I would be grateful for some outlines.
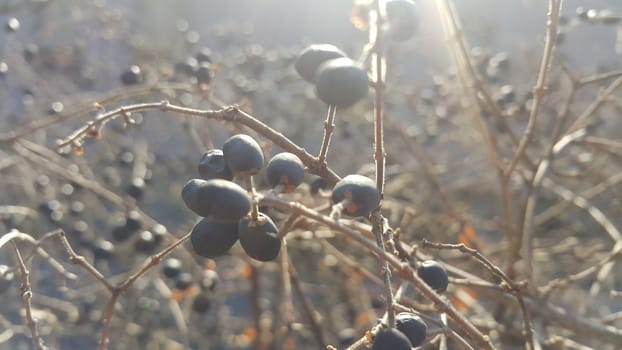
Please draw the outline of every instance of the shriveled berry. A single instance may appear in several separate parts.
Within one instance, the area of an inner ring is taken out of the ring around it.
[[[427,326],[420,317],[412,313],[408,312],[403,312],[396,315],[395,320],[396,328],[404,334],[410,341],[412,347],[416,347],[421,345],[425,340],[427,333]]]
[[[389,37],[396,41],[404,41],[410,39],[416,32],[419,22],[419,18],[417,8],[414,2],[410,0],[389,0],[386,4],[386,19],[389,25]]]
[[[201,178],[205,180],[211,180],[209,179],[219,178],[227,180],[231,180],[233,177],[231,170],[227,167],[223,153],[223,151],[219,149],[212,149],[203,154],[203,155],[199,162],[198,168],[198,172]]]
[[[245,190],[235,183],[221,179],[213,179],[206,181],[198,179],[192,179],[186,183],[182,191],[182,197],[187,207],[199,215],[205,217],[210,217],[217,221],[233,223],[238,221],[249,212],[251,205],[250,198]]]
[[[267,171],[267,178],[270,185],[273,188],[279,185],[283,185],[283,192],[287,193],[293,191],[296,187],[302,183],[304,176],[304,165],[298,156],[288,152],[284,152],[276,155],[269,161],[266,169]]]
[[[181,273],[182,266],[182,262],[178,259],[174,258],[168,258],[163,262],[162,269],[163,274],[168,278],[174,278]]]
[[[193,301],[192,306],[193,311],[197,312],[198,313],[204,313],[208,311],[209,311],[211,305],[210,296],[207,292],[203,292],[196,295]]]
[[[318,69],[315,76],[316,96],[326,104],[344,108],[350,107],[365,97],[366,97],[369,89],[367,72],[364,69],[349,58],[342,57],[329,60],[323,63]]]
[[[448,279],[448,275],[446,269],[438,262],[432,260],[422,261],[417,270],[418,276],[423,280],[433,289],[440,293],[446,290],[449,282]]]
[[[304,49],[299,55],[295,63],[295,69],[302,78],[307,81],[313,83],[314,81],[316,72],[320,65],[328,60],[341,57],[346,57],[346,54],[333,45],[327,44],[313,44]]]
[[[374,181],[362,175],[353,174],[345,177],[338,182],[333,189],[332,196],[332,201],[336,204],[348,199],[348,201],[342,210],[344,214],[355,217],[368,215],[371,211],[379,206],[381,196]]]
[[[411,350],[411,344],[408,338],[401,332],[394,328],[386,328],[378,331],[374,338],[371,348],[371,350]]]
[[[279,237],[279,232],[276,226],[269,216],[259,213],[257,222],[253,222],[248,216],[239,222],[238,231],[240,243],[245,252],[252,258],[264,262],[276,259],[279,253],[281,245],[281,241]]]
[[[255,139],[248,135],[244,134],[237,134],[227,139],[223,145],[223,154],[228,168],[236,175],[254,175],[260,171],[264,164],[264,160],[263,151]]]
[[[177,275],[177,276],[175,280],[175,288],[182,291],[188,289],[189,287],[193,285],[194,281],[193,275],[187,272],[182,272]]]
[[[190,238],[193,249],[199,255],[208,258],[213,258],[224,255],[235,243],[238,239],[238,223],[223,223],[207,218],[203,218],[193,226]]]

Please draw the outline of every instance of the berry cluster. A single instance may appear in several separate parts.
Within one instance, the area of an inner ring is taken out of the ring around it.
[[[201,179],[190,179],[182,189],[182,198],[187,207],[203,218],[195,224],[190,237],[193,249],[198,255],[209,258],[214,258],[226,254],[238,240],[246,253],[254,259],[261,261],[272,261],[278,256],[281,245],[278,229],[270,217],[263,213],[259,212],[249,193],[253,193],[252,181],[246,182],[251,184],[247,190],[232,181],[235,177],[249,179],[264,167],[264,156],[260,145],[250,135],[238,134],[226,140],[221,149],[208,150],[199,161],[198,172]],[[303,180],[305,172],[303,163],[296,155],[285,152],[276,155],[269,161],[266,170],[268,182],[276,193],[285,193],[293,191]]]
[[[409,350],[413,347],[422,345],[427,335],[427,326],[420,317],[413,313],[404,312],[397,315],[395,320],[396,324],[396,328],[386,328],[378,331],[373,340],[371,350]]]
[[[183,271],[183,264],[179,259],[173,258],[168,258],[162,264],[162,273],[168,279],[174,281],[175,291],[179,299],[187,295],[193,297],[192,308],[196,313],[204,313],[210,310],[212,295],[218,283],[219,279],[218,273],[210,266],[202,270],[198,285],[196,284],[193,274]]]

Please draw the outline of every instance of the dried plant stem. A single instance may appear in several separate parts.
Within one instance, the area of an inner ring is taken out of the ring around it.
[[[534,342],[534,335],[529,313],[525,305],[523,294],[526,287],[524,283],[516,283],[511,279],[498,267],[491,262],[478,251],[474,249],[467,247],[463,244],[447,244],[431,242],[424,239],[422,242],[422,247],[425,247],[439,249],[448,249],[457,250],[469,255],[482,264],[494,275],[499,278],[515,297],[519,305],[523,318],[523,329],[526,339],[526,348],[531,350],[535,349]]]
[[[326,158],[331,139],[335,126],[334,122],[337,108],[333,105],[329,105],[326,119],[324,123],[324,133],[320,151],[317,158],[319,163],[326,164]]]
[[[370,17],[374,23],[370,27],[370,43],[373,43],[372,60],[374,79],[374,158],[376,166],[376,186],[382,197],[384,191],[385,175],[385,160],[383,114],[384,94],[384,62],[382,32],[383,20],[380,0],[375,0],[375,10],[370,11]],[[386,220],[382,215],[381,210],[381,206],[373,211],[371,216],[372,226],[372,231],[376,238],[376,243],[380,249],[385,250],[385,239],[392,241],[392,230],[385,230]],[[384,282],[384,294],[387,306],[387,325],[391,328],[395,327],[395,317],[393,307],[393,293],[391,281],[391,268],[386,261],[382,263],[382,270]]]
[[[37,325],[33,318],[31,305],[32,293],[29,277],[29,272],[25,265],[19,250],[14,242],[11,242],[13,247],[20,270],[21,282],[20,291],[21,289],[22,302],[25,313],[26,322],[30,331],[33,348],[37,350],[44,350],[37,329]]]
[[[290,261],[289,266],[289,273],[294,292],[295,292],[302,305],[304,313],[309,321],[311,326],[311,330],[317,342],[321,347],[326,344],[326,340],[322,329],[321,322],[318,316],[318,312],[314,309],[311,302],[305,293],[299,279],[298,274],[293,264]]]
[[[510,177],[519,162],[532,138],[543,101],[547,91],[546,86],[548,79],[548,75],[558,33],[558,27],[562,4],[563,0],[549,0],[549,7],[547,15],[547,27],[543,54],[537,78],[536,83],[533,89],[533,100],[527,125],[515,152],[510,164],[505,168],[504,173],[505,177]]]
[[[189,108],[172,104],[167,101],[160,102],[143,103],[124,106],[100,115],[82,127],[76,130],[70,135],[64,139],[59,141],[57,146],[61,149],[68,147],[81,142],[84,138],[88,136],[90,130],[99,128],[109,121],[121,116],[135,112],[153,110],[159,110],[165,112],[171,112],[209,119],[219,120],[239,123],[248,127],[285,150],[298,156],[307,167],[310,173],[317,175],[325,179],[329,185],[333,185],[341,178],[325,164],[319,162],[315,157],[280,133],[276,131],[264,123],[234,106],[227,107],[217,110],[204,110]]]
[[[272,196],[266,196],[260,201],[264,204],[282,208],[309,218],[328,227],[333,230],[339,232],[377,256],[383,261],[387,262],[395,271],[402,278],[410,283],[420,291],[425,297],[431,301],[440,312],[444,312],[472,339],[476,342],[481,349],[486,349],[491,350],[496,348],[490,341],[489,337],[483,334],[464,316],[460,314],[457,310],[430,287],[419,277],[414,269],[406,263],[402,263],[399,259],[392,254],[388,253],[378,246],[359,232],[344,226],[339,222],[328,216],[316,212],[297,202],[292,202]]]

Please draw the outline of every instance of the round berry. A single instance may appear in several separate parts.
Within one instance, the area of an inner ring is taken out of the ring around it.
[[[194,299],[192,304],[192,308],[195,312],[200,313],[204,313],[208,311],[209,311],[211,305],[209,293],[203,292],[198,294],[197,294]]]
[[[294,154],[287,152],[276,154],[268,163],[267,168],[267,178],[270,185],[273,188],[279,185],[282,185],[285,193],[293,191],[296,187],[302,183],[304,176],[304,165],[300,159]]]
[[[449,283],[447,271],[445,269],[441,264],[432,260],[422,261],[417,270],[417,275],[423,280],[433,289],[440,293],[441,292],[445,291]]]
[[[178,259],[174,258],[168,258],[163,262],[162,271],[164,275],[168,278],[174,278],[181,273],[182,266],[182,262]]]
[[[151,231],[145,230],[140,233],[138,237],[134,243],[134,247],[135,251],[147,254],[152,254],[158,245],[158,243],[154,235]]]
[[[141,177],[134,177],[131,181],[127,189],[127,194],[135,199],[139,200],[143,197],[145,190],[145,182],[143,178]]]
[[[368,215],[371,211],[379,206],[381,197],[374,181],[364,176],[355,174],[346,176],[337,183],[333,189],[332,196],[332,201],[336,204],[348,199],[348,201],[342,210],[344,214],[355,217]]]
[[[231,223],[236,222],[246,215],[249,211],[251,206],[251,201],[246,191],[238,185],[232,182],[221,179],[213,179],[208,181],[197,179],[192,179],[186,183],[182,191],[182,197],[187,207],[199,215],[205,217],[210,217],[217,221]]]
[[[195,73],[195,75],[198,84],[209,84],[212,80],[214,76],[214,73],[209,62],[201,62],[198,67]]]
[[[121,81],[124,85],[133,85],[138,84],[142,82],[143,78],[142,72],[140,67],[136,65],[131,65],[128,69],[121,73],[120,77]]]
[[[125,228],[133,232],[138,231],[143,225],[143,220],[141,214],[137,211],[135,210],[131,210],[127,215],[125,223]]]
[[[113,255],[114,251],[114,246],[111,242],[104,240],[98,240],[93,243],[92,250],[95,260],[107,260]]]
[[[366,97],[369,89],[367,71],[348,58],[343,57],[329,60],[323,63],[318,69],[315,76],[316,94],[319,99],[329,105],[345,108],[350,107],[360,100]]]
[[[207,269],[202,272],[201,280],[200,284],[202,288],[213,291],[216,287],[218,283],[219,279],[219,275],[218,274],[215,270]]]
[[[396,328],[405,335],[409,339],[412,346],[415,347],[420,346],[425,340],[427,333],[427,326],[420,317],[412,313],[407,312],[403,312],[398,314],[395,318]]]
[[[235,243],[238,239],[238,223],[224,223],[212,220],[207,218],[203,218],[193,226],[190,238],[193,249],[199,255],[208,258],[213,258],[224,255]]]
[[[263,151],[255,139],[248,135],[244,134],[238,134],[227,139],[223,145],[223,154],[228,168],[236,175],[254,175],[260,171],[264,164],[264,160]]]
[[[338,332],[338,336],[337,334],[339,345],[342,347],[347,347],[354,343],[357,339],[356,338],[356,333],[354,329],[350,328],[345,328]]]
[[[317,69],[320,65],[328,60],[341,57],[346,57],[346,54],[336,47],[329,44],[313,44],[304,49],[299,55],[295,63],[295,69],[302,78],[307,81],[313,83]]]
[[[374,338],[372,343],[371,350],[411,350],[411,344],[408,338],[401,332],[394,328],[385,328],[378,331]]]
[[[199,174],[202,179],[207,180],[218,178],[229,180],[233,179],[233,175],[229,169],[226,165],[224,156],[222,150],[218,149],[212,149],[203,154],[203,155],[199,162],[198,169]]]
[[[389,34],[390,38],[396,41],[405,41],[411,38],[416,32],[419,22],[419,18],[416,5],[412,0],[389,0],[386,4],[386,19],[389,25]]]
[[[189,287],[193,285],[194,281],[194,279],[191,273],[186,272],[182,272],[177,275],[177,276],[175,280],[175,288],[179,290],[183,291],[189,288]]]
[[[253,222],[250,218],[246,217],[239,222],[238,231],[240,243],[245,252],[252,258],[263,262],[275,260],[279,253],[281,245],[281,241],[279,237],[279,232],[276,226],[269,216],[259,213],[257,222]]]

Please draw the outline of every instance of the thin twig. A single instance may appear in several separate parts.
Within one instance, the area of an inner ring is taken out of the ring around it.
[[[327,115],[326,119],[324,123],[324,133],[323,137],[320,151],[317,158],[320,163],[326,163],[326,158],[331,139],[335,126],[334,121],[336,113],[337,108],[333,105],[329,105],[328,108]]]
[[[550,63],[553,58],[553,54],[555,47],[562,4],[562,0],[549,0],[549,9],[547,15],[547,28],[543,53],[539,71],[535,85],[533,89],[533,98],[529,117],[526,128],[517,147],[511,162],[504,171],[505,177],[510,177],[525,151],[532,138],[542,104],[547,90],[546,86],[548,79],[548,75],[550,68]]]
[[[172,104],[167,101],[143,103],[124,106],[100,115],[80,128],[64,139],[60,140],[57,145],[60,150],[75,144],[79,144],[89,133],[93,128],[97,129],[112,119],[135,112],[153,110],[159,110],[165,112],[171,112],[198,117],[239,123],[252,129],[285,150],[298,156],[307,167],[309,172],[325,179],[330,185],[334,185],[340,178],[337,174],[325,165],[319,162],[315,157],[283,135],[259,120],[235,106],[231,106],[216,110],[204,110],[189,108]]]
[[[428,299],[433,302],[436,308],[441,312],[446,312],[449,317],[472,339],[477,343],[480,348],[489,350],[497,348],[490,341],[489,337],[481,333],[466,317],[462,315],[450,304],[420,278],[412,267],[407,264],[403,263],[395,256],[386,252],[359,232],[342,225],[331,217],[318,213],[297,202],[292,202],[272,196],[264,196],[261,201],[263,204],[282,208],[309,218],[347,236],[351,240],[355,242],[377,256],[381,260],[386,262],[405,280],[409,282],[414,286]]]
[[[26,321],[31,334],[31,338],[34,349],[39,350],[43,350],[44,348],[42,344],[37,330],[37,326],[32,314],[32,305],[31,307],[32,292],[29,277],[29,272],[25,265],[19,250],[14,242],[11,242],[13,247],[20,270],[21,280],[21,288],[20,286],[23,308],[24,308]]]

